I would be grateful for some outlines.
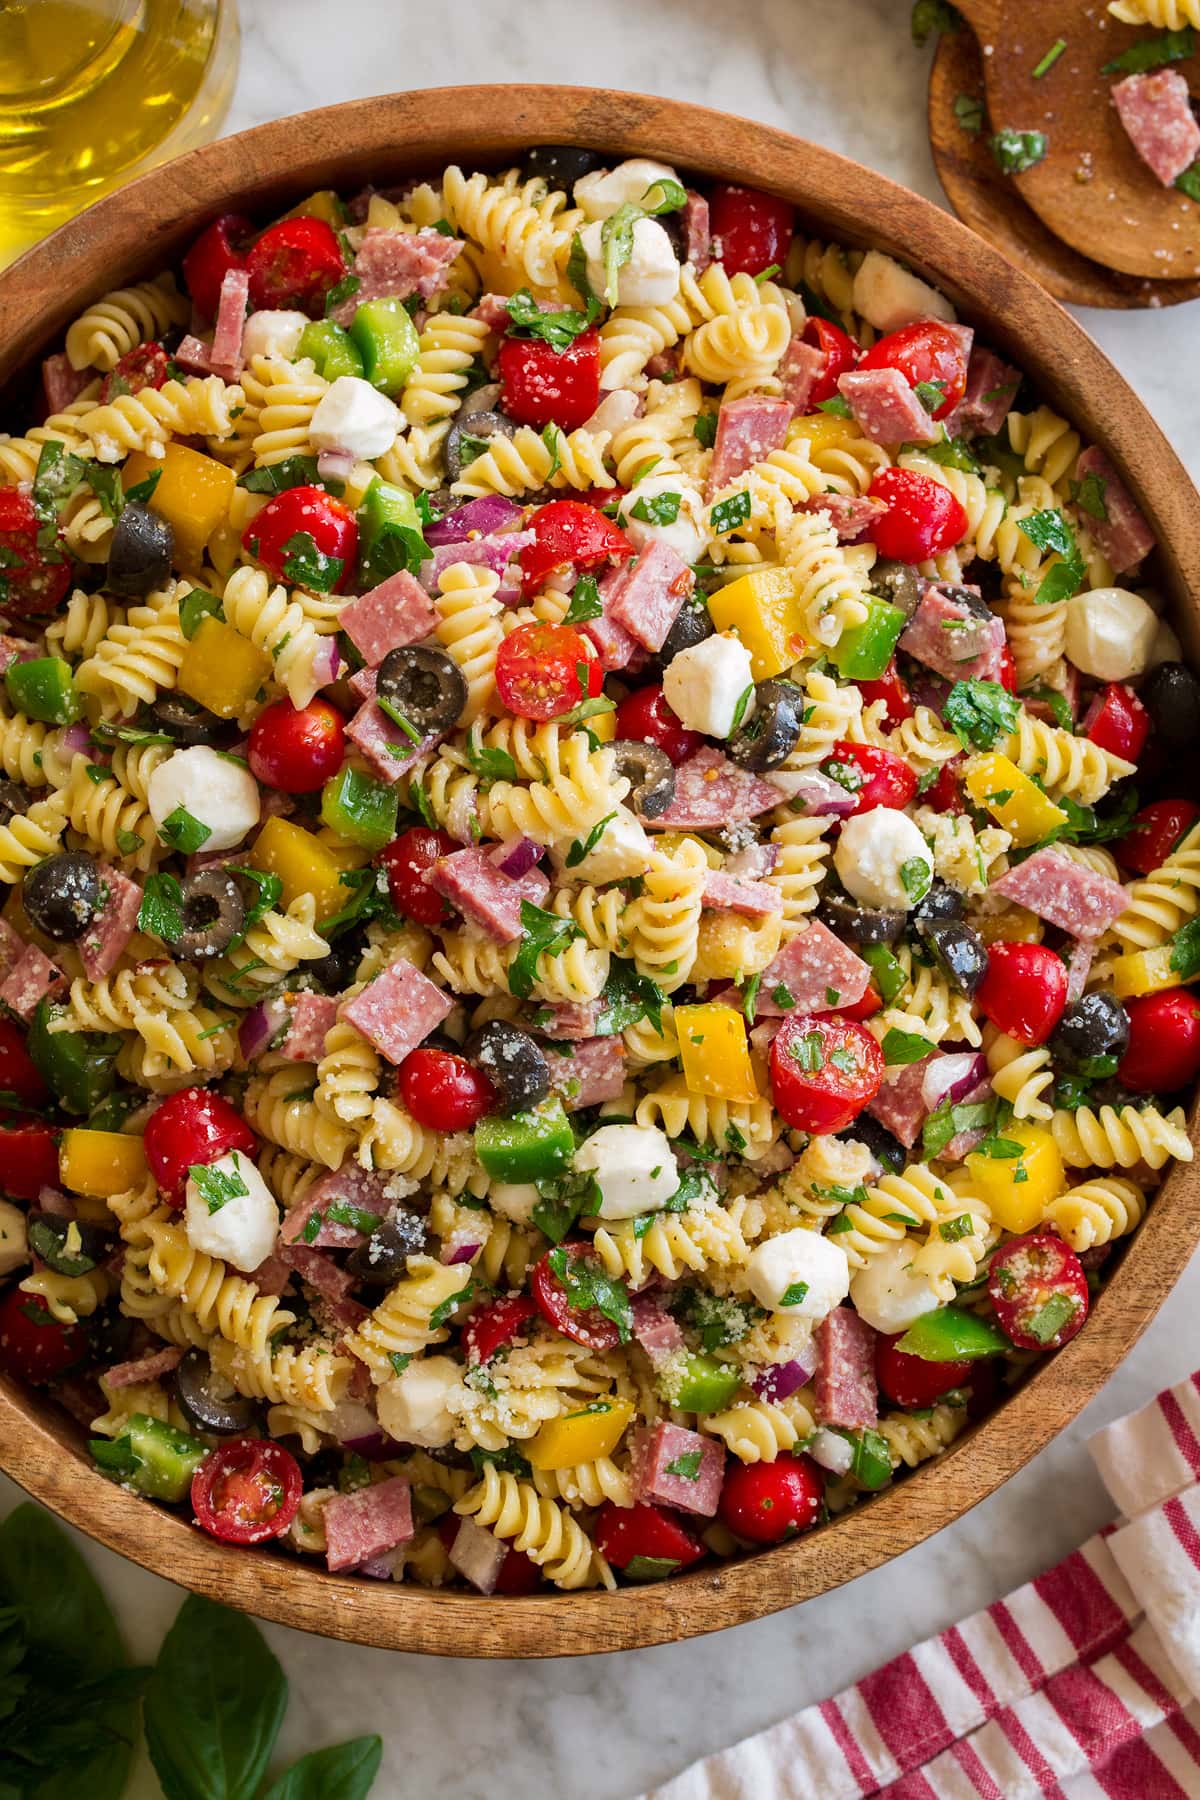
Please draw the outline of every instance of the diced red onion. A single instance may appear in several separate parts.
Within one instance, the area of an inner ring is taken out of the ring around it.
[[[806,1352],[804,1358],[756,1368],[748,1383],[760,1397],[775,1402],[784,1400],[808,1382],[816,1369],[817,1360],[815,1349],[810,1354]]]
[[[798,803],[805,814],[846,817],[853,813],[858,798],[839,783],[815,770],[790,771],[781,769],[768,773],[765,778],[787,799]]]
[[[470,1518],[463,1518],[448,1555],[450,1563],[479,1592],[486,1595],[494,1592],[507,1552],[507,1545]]]
[[[935,1056],[926,1067],[922,1084],[922,1102],[930,1113],[945,1101],[958,1102],[974,1087],[987,1078],[986,1058],[979,1052],[968,1052]]]
[[[279,1026],[287,1016],[287,1003],[281,997],[256,1004],[243,1016],[238,1032],[239,1049],[243,1058],[248,1062],[265,1051]]]
[[[471,534],[488,535],[509,528],[514,528],[523,516],[522,508],[510,499],[496,495],[484,495],[473,499],[452,511],[425,529],[426,542],[435,547],[460,541]]]
[[[528,837],[523,837],[496,845],[488,854],[490,859],[501,872],[513,879],[519,879],[535,866],[542,854],[544,847]]]
[[[910,691],[914,704],[928,707],[940,718],[951,687],[950,682],[933,674],[922,673],[914,679]]]
[[[355,1572],[372,1579],[381,1580],[392,1580],[394,1573],[394,1562],[395,1552],[385,1552],[368,1560],[357,1566]]]
[[[848,1474],[853,1464],[854,1452],[853,1447],[845,1437],[821,1425],[806,1446],[806,1452],[822,1467],[836,1475]]]
[[[358,1454],[368,1461],[384,1461],[403,1453],[403,1446],[383,1432],[377,1430],[371,1434],[360,1437],[340,1440],[344,1449],[353,1454]]]
[[[312,674],[319,687],[326,686],[336,680],[340,664],[340,654],[335,636],[321,636],[312,657]]]
[[[72,1219],[76,1217],[77,1209],[74,1199],[56,1188],[49,1186],[44,1186],[39,1190],[38,1203],[39,1210],[50,1215]]]
[[[469,1262],[479,1253],[483,1246],[478,1242],[457,1245],[447,1259],[447,1265],[451,1266]]]
[[[355,457],[349,450],[338,448],[329,448],[319,452],[317,459],[317,471],[322,480],[329,479],[344,481],[350,477],[355,464]]]
[[[67,727],[64,731],[62,740],[63,748],[72,754],[79,753],[89,753],[91,746],[91,736],[90,729],[86,724],[77,723]]]

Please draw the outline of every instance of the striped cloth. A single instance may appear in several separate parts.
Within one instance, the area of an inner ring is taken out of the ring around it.
[[[1032,1582],[882,1667],[853,1687],[693,1767],[642,1800],[856,1800],[876,1794],[899,1800],[1193,1800],[1200,1796],[1200,1377],[1199,1372],[1093,1437],[1088,1446],[1123,1517]]]

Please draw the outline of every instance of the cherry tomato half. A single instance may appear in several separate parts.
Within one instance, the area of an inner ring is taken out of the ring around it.
[[[967,377],[967,357],[960,337],[952,328],[935,320],[921,320],[883,336],[861,358],[859,366],[861,370],[897,368],[914,389],[921,384],[939,384],[944,397],[931,414],[936,421],[948,416],[963,398]]]
[[[806,411],[811,411],[838,393],[838,378],[855,367],[859,353],[858,345],[841,327],[813,314],[806,321],[802,336],[804,342],[824,352],[826,357],[825,367],[814,383],[806,403]]]
[[[50,1097],[48,1088],[28,1053],[25,1033],[11,1018],[0,1018],[0,1091],[15,1095],[20,1102],[35,1108],[44,1105]]]
[[[247,266],[243,247],[253,237],[254,227],[249,219],[235,213],[220,215],[198,238],[183,259],[183,271],[186,288],[199,312],[210,320],[216,318],[223,279],[228,270]]]
[[[121,357],[105,378],[101,388],[101,400],[105,405],[111,400],[122,395],[136,394],[144,389],[160,389],[168,378],[169,360],[161,345],[155,342],[145,342],[138,345]]]
[[[794,1014],[787,1015],[772,1043],[770,1062],[772,1091],[776,1108],[789,1126],[815,1133],[835,1133],[850,1125],[881,1087],[885,1068],[882,1050],[863,1025],[840,1014]]]
[[[536,1591],[541,1585],[542,1580],[541,1571],[528,1555],[509,1546],[499,1571],[493,1593],[506,1596],[522,1596]]]
[[[993,1254],[988,1277],[988,1289],[999,1326],[1019,1349],[1059,1349],[1082,1328],[1090,1306],[1086,1274],[1077,1254],[1057,1236],[1045,1231],[1012,1238]]]
[[[509,711],[520,717],[540,721],[550,720],[568,712],[585,698],[600,694],[605,674],[588,641],[572,627],[534,622],[518,626],[501,644],[497,653],[495,671],[497,692]]]
[[[254,1131],[222,1096],[202,1087],[188,1087],[168,1097],[146,1122],[143,1141],[149,1169],[170,1205],[183,1207],[189,1167],[207,1165],[235,1149],[253,1158],[260,1148]]]
[[[523,574],[523,589],[526,595],[536,593],[550,573],[569,570],[590,571],[613,558],[633,556],[633,546],[623,531],[596,507],[579,500],[551,501],[538,511],[531,524],[536,540],[520,552],[519,560]]]
[[[57,1187],[59,1179],[59,1155],[55,1132],[38,1120],[13,1117],[0,1123],[0,1188],[6,1196],[16,1199],[37,1200],[43,1187]]]
[[[1095,697],[1080,727],[1081,733],[1102,749],[1129,762],[1138,761],[1150,731],[1150,717],[1136,694],[1125,684],[1111,683]]]
[[[1015,695],[1018,687],[1014,655],[1010,644],[1006,641],[1001,647],[999,656],[998,681],[1008,692]]]
[[[665,1576],[702,1559],[706,1549],[673,1513],[644,1500],[631,1507],[619,1508],[607,1501],[596,1519],[594,1534],[601,1553],[612,1566],[622,1570],[633,1568],[634,1575]],[[638,1570],[638,1562],[650,1565],[643,1571]]]
[[[912,563],[930,558],[960,542],[968,529],[967,513],[952,493],[940,483],[916,471],[890,467],[876,474],[869,489],[870,497],[884,501],[889,510],[871,526],[871,534],[881,557]]]
[[[837,1015],[843,1019],[861,1021],[873,1016],[882,1009],[882,998],[873,982],[868,982],[867,987],[859,1000],[848,1005],[836,1008]]]
[[[775,196],[735,184],[717,183],[708,196],[713,259],[723,264],[727,275],[743,272],[753,275],[785,262],[794,227],[795,216],[792,204]]]
[[[896,1346],[903,1332],[890,1337],[880,1334],[876,1340],[875,1366],[879,1386],[893,1403],[903,1408],[922,1408],[933,1405],[944,1394],[967,1383],[972,1376],[974,1365],[971,1361],[933,1362],[899,1350]]]
[[[1180,798],[1158,800],[1141,809],[1136,815],[1130,828],[1114,846],[1116,856],[1123,866],[1143,874],[1148,874],[1160,867],[1185,835],[1200,819],[1200,808],[1191,801]]]
[[[997,1028],[1023,1045],[1040,1045],[1047,1041],[1066,1008],[1068,979],[1065,964],[1053,950],[1037,943],[998,941],[989,946],[987,969],[975,996],[976,1003]]]
[[[17,487],[0,487],[0,612],[14,619],[47,616],[55,612],[71,582],[71,563],[57,541],[48,549],[40,548],[38,542],[39,524],[30,495]]]
[[[547,1252],[534,1267],[530,1284],[533,1297],[539,1311],[558,1331],[597,1352],[609,1350],[621,1341],[617,1325],[596,1308],[580,1309],[573,1306],[563,1285],[550,1263],[551,1252]],[[571,1268],[580,1263],[599,1268],[598,1261],[589,1242],[566,1242],[560,1248],[566,1253]]]
[[[55,1320],[39,1296],[24,1293],[15,1282],[0,1297],[0,1369],[34,1385],[49,1383],[82,1359],[87,1347],[86,1337],[78,1325],[65,1326]]]
[[[880,808],[902,809],[911,802],[917,792],[918,776],[903,758],[879,746],[858,744],[840,739],[834,743],[822,769],[855,795],[854,815]]]
[[[1175,989],[1125,1000],[1124,1004],[1129,1021],[1129,1043],[1116,1072],[1119,1081],[1136,1092],[1163,1093],[1190,1087],[1200,1072],[1200,996],[1190,989]]]
[[[731,1463],[727,1469],[719,1506],[719,1517],[735,1534],[758,1544],[777,1544],[814,1526],[820,1514],[824,1491],[820,1470],[809,1457],[783,1454],[772,1463],[743,1464]]]
[[[425,883],[424,874],[441,858],[463,848],[448,832],[423,826],[414,826],[404,831],[379,853],[378,862],[386,871],[391,902],[396,911],[417,923],[426,926],[437,926],[450,916],[450,908],[441,895]]]
[[[512,1341],[526,1323],[537,1314],[537,1305],[528,1295],[501,1298],[473,1312],[463,1328],[462,1341],[468,1365],[472,1366],[488,1362],[498,1350]]]
[[[325,700],[316,698],[299,710],[286,699],[266,707],[253,724],[246,753],[251,771],[260,782],[290,794],[317,792],[341,767],[344,754],[344,721],[341,714]]]
[[[685,727],[666,701],[661,684],[637,688],[618,704],[615,717],[616,736],[620,739],[630,739],[651,744],[662,750],[676,767],[686,761],[704,746],[703,735]]]
[[[886,704],[886,721],[893,726],[914,716],[915,708],[908,685],[899,673],[894,656],[880,677],[872,680],[862,680],[856,683],[863,697],[864,706],[869,706],[881,700]]]
[[[965,810],[961,787],[961,770],[965,756],[956,756],[939,770],[936,778],[922,797],[922,803],[935,811],[961,815]]]
[[[320,317],[328,290],[344,278],[346,267],[339,239],[329,223],[309,215],[283,219],[265,230],[250,249],[245,265],[250,273],[250,301],[255,309],[298,309]]]
[[[595,411],[600,401],[600,339],[595,328],[583,331],[561,352],[545,342],[513,337],[505,338],[498,351],[502,410],[518,423],[540,429],[552,424],[570,432],[583,425]]]
[[[295,1458],[275,1440],[242,1438],[219,1445],[196,1471],[191,1484],[191,1502],[196,1521],[208,1534],[221,1541],[245,1545],[263,1542],[282,1535],[296,1516],[303,1490],[303,1475]]]
[[[301,486],[279,493],[252,519],[243,532],[242,545],[276,581],[295,581],[312,587],[313,582],[304,580],[306,566],[325,559],[336,559],[339,568],[323,567],[322,578],[333,592],[343,592],[354,574],[358,535],[355,513],[318,486]]]
[[[495,1088],[486,1074],[462,1056],[436,1048],[417,1048],[406,1057],[398,1072],[398,1085],[406,1107],[419,1124],[437,1132],[452,1132],[470,1129],[496,1106]]]

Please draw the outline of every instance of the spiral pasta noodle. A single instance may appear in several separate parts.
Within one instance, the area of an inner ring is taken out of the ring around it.
[[[1074,1111],[1055,1110],[1051,1123],[1052,1134],[1065,1164],[1071,1167],[1132,1168],[1140,1162],[1157,1171],[1171,1158],[1190,1163],[1193,1153],[1182,1108],[1175,1108],[1165,1114],[1152,1105],[1142,1109],[1127,1104],[1117,1109],[1104,1104],[1097,1109],[1082,1107]]]
[[[294,1321],[295,1315],[281,1306],[276,1296],[262,1295],[252,1282],[230,1274],[224,1262],[193,1249],[183,1231],[175,1225],[151,1222],[146,1225],[150,1244],[148,1264],[150,1275],[161,1293],[179,1301],[194,1315],[204,1330],[217,1333],[256,1359],[265,1356],[269,1337]]]
[[[498,1474],[493,1463],[486,1463],[482,1481],[455,1505],[455,1511],[492,1530],[499,1538],[512,1540],[515,1548],[543,1568],[547,1578],[557,1587],[570,1590],[596,1585],[601,1579],[602,1562],[590,1540],[572,1515],[563,1511],[553,1500],[538,1494],[534,1487],[507,1473]]]
[[[189,303],[177,290],[173,280],[168,276],[109,292],[90,305],[67,330],[65,343],[66,355],[73,369],[82,370],[90,367],[108,374],[122,357],[144,341],[158,338],[171,327],[186,323],[190,313]]]
[[[1108,1243],[1135,1230],[1143,1218],[1146,1208],[1146,1195],[1133,1181],[1110,1178],[1097,1178],[1079,1185],[1048,1205],[1043,1215],[1043,1223],[1051,1225],[1077,1253]]]

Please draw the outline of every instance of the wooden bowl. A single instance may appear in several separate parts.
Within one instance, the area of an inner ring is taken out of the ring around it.
[[[1200,582],[1200,498],[1145,407],[1078,325],[1027,276],[943,211],[865,168],[774,129],[675,101],[600,90],[531,86],[480,86],[395,95],[332,107],[273,123],[199,149],[106,198],[0,275],[0,382],[9,381],[99,293],[175,259],[202,225],[223,209],[268,216],[312,189],[388,182],[451,162],[498,168],[529,143],[572,141],[624,154],[647,155],[786,195],[821,237],[883,247],[902,257],[951,295],[965,317],[1036,380],[1047,398],[1113,455],[1159,534],[1162,582],[1175,598],[1177,628],[1197,661]],[[235,1606],[301,1629],[377,1646],[450,1655],[537,1657],[625,1649],[702,1634],[770,1613],[836,1586],[913,1547],[995,1489],[1073,1419],[1135,1343],[1183,1268],[1200,1232],[1200,1168],[1175,1168],[1077,1339],[1043,1366],[1005,1405],[946,1454],[844,1518],[789,1545],[661,1583],[622,1590],[503,1599],[338,1578],[290,1555],[229,1548],[106,1481],[91,1468],[78,1431],[59,1411],[0,1377],[0,1466],[27,1490],[91,1536],[160,1575]]]

